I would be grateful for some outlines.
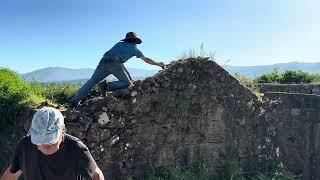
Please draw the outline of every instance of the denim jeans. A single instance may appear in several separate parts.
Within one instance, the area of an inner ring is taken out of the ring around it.
[[[122,63],[119,62],[114,60],[106,59],[101,59],[97,67],[92,76],[80,89],[72,99],[71,101],[75,103],[77,103],[81,100],[90,92],[93,87],[101,81],[108,76],[112,74],[113,75],[118,79],[118,81],[108,82],[107,84],[106,91],[112,91],[127,88],[130,84],[129,78],[122,67]]]

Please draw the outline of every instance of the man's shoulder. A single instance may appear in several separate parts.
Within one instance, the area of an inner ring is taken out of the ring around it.
[[[30,141],[31,143],[31,135],[30,134],[23,136],[21,139],[21,141]]]
[[[117,43],[116,46],[126,48],[135,48],[138,46],[135,44],[121,41]]]
[[[28,145],[32,144],[31,141],[31,135],[26,135],[24,136],[20,139],[19,145],[20,144],[24,145]]]
[[[77,148],[83,149],[87,149],[87,146],[78,138],[69,134],[66,134],[65,137],[65,141],[73,146]]]
[[[121,41],[119,42],[118,42],[112,47],[115,48],[120,48],[126,45],[126,43]]]
[[[24,151],[33,149],[33,145],[34,146],[31,141],[31,136],[29,135],[25,135],[27,136],[23,136],[22,139],[21,137],[16,146],[16,150],[20,151],[18,150],[20,150]]]

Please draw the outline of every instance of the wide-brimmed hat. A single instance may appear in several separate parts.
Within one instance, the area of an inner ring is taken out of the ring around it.
[[[31,142],[36,145],[43,144],[54,144],[58,142],[64,126],[64,118],[60,111],[54,108],[48,107],[44,107],[36,112],[33,117],[31,126],[30,130],[31,136]]]
[[[120,40],[123,41],[131,39],[129,40],[135,40],[136,45],[137,44],[141,44],[142,42],[143,41],[139,38],[138,37],[136,33],[134,32],[128,32],[126,35],[125,39]]]

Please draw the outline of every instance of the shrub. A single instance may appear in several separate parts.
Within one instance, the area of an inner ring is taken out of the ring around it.
[[[18,109],[25,105],[36,104],[45,100],[39,93],[39,86],[32,86],[31,84],[23,82],[20,78],[18,74],[10,70],[1,68],[0,71],[0,116],[2,117],[0,123],[1,130],[0,131],[0,137],[7,133],[11,132],[12,128],[14,124],[14,116]]]
[[[259,83],[280,83],[280,82],[282,78],[282,74],[279,74],[278,70],[276,69],[275,68],[272,72],[264,74],[261,76],[255,79],[256,82]]]
[[[290,70],[283,72],[285,73],[279,73],[276,69],[272,71],[272,72],[264,74],[253,81],[256,81],[258,83],[273,83],[290,84],[309,83],[320,83],[320,74],[311,74],[304,72],[300,70],[296,70],[294,71]]]
[[[311,74],[312,78],[312,83],[320,83],[320,74]]]
[[[27,105],[35,105],[45,100],[40,94],[40,86],[35,86],[29,83],[23,82],[20,78],[18,74],[8,69],[0,68],[0,127],[0,147],[2,155],[0,158],[0,168],[7,166],[8,160],[8,156],[6,155],[7,151],[4,150],[8,143],[7,140],[11,138],[15,126],[15,122],[16,114],[20,109]]]
[[[285,71],[282,76],[282,80],[281,78],[280,83],[285,84],[290,84],[307,83],[311,83],[312,81],[312,76],[307,73],[304,72],[299,70],[300,71]]]
[[[67,104],[75,94],[78,90],[80,86],[79,85],[65,84],[47,84],[49,85],[44,85],[42,88],[42,95],[47,99],[55,103],[62,104]]]

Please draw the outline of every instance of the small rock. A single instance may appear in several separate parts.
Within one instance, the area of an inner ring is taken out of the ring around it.
[[[165,81],[164,80],[161,84],[161,87],[166,88],[170,87],[169,86],[169,82]]]
[[[118,135],[116,135],[112,137],[111,141],[111,145],[115,144],[120,138]]]
[[[108,111],[107,107],[103,107],[102,110],[106,112]]]
[[[242,126],[244,126],[246,123],[245,119],[241,119],[243,120],[240,120],[239,124]]]
[[[131,94],[132,97],[135,97],[137,95],[137,91],[132,91]]]
[[[301,113],[301,109],[296,108],[292,108],[291,111],[291,115],[296,116],[300,115]]]
[[[137,103],[135,102],[137,101],[135,97],[132,101],[132,103]]]
[[[103,112],[103,113],[99,115],[98,123],[103,126],[104,125],[108,123],[110,121],[108,116],[106,112]]]

